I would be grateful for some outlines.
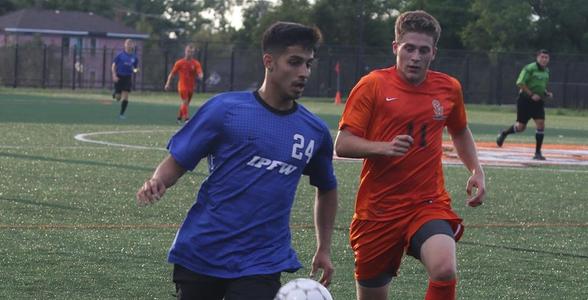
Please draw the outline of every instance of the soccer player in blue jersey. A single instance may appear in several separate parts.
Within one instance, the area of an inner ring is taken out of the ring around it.
[[[296,101],[301,95],[308,80],[316,49],[321,39],[320,30],[295,23],[277,22],[265,31],[262,42],[265,77],[262,85],[257,91],[235,92],[219,94],[208,100],[198,111],[168,142],[169,155],[160,163],[152,176],[137,192],[138,204],[149,204],[156,201],[188,170],[193,170],[202,158],[207,157],[209,174],[200,187],[196,200],[178,231],[169,252],[168,261],[174,264],[173,279],[176,285],[178,299],[273,299],[280,287],[280,272],[293,272],[302,267],[291,244],[289,220],[297,186],[302,175],[308,175],[310,184],[316,187],[315,209],[314,214],[317,242],[317,249],[312,260],[311,275],[323,269],[319,281],[327,287],[332,279],[333,267],[330,257],[331,238],[337,206],[336,180],[332,164],[333,146],[331,135],[326,124]]]
[[[125,118],[124,114],[128,105],[128,95],[131,90],[132,82],[132,75],[138,71],[138,58],[133,52],[135,45],[132,39],[127,39],[124,43],[124,51],[118,54],[113,61],[111,68],[112,75],[112,79],[114,83],[115,89],[113,96],[117,101],[120,101],[122,96],[121,108],[119,116],[122,120]]]

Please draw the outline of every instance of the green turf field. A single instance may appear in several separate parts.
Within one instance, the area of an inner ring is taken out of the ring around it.
[[[135,192],[167,153],[163,150],[170,135],[178,128],[175,119],[179,101],[175,93],[132,93],[126,121],[117,119],[119,105],[112,101],[108,92],[21,90],[0,88],[0,299],[172,299],[171,267],[166,261],[166,254],[179,224],[192,203],[198,186],[206,175],[205,163],[200,164],[195,172],[186,174],[161,201],[151,207],[138,208],[134,199]],[[461,299],[588,299],[588,166],[510,168],[486,167],[488,195],[485,205],[475,210],[464,205],[467,172],[460,166],[445,167],[447,186],[453,197],[455,210],[465,219],[466,231],[458,247],[459,278],[458,295]],[[336,271],[331,291],[335,299],[354,299],[353,258],[347,240],[347,228],[351,217],[360,163],[336,160],[335,165],[339,183],[340,203],[332,255]],[[314,236],[311,213],[313,194],[307,180],[302,179],[292,217],[294,244],[304,265],[308,266],[314,250]],[[547,116],[546,143],[588,144],[588,113],[549,109]],[[478,141],[492,141],[500,129],[515,120],[514,107],[468,106],[470,125]],[[407,258],[391,288],[393,299],[422,299],[427,285],[427,274],[413,258]],[[343,107],[322,101],[303,99],[302,103],[326,120],[334,131]],[[88,137],[94,140],[145,147],[141,149],[88,143],[75,140],[76,134],[110,132]],[[534,142],[533,123],[528,131],[511,138],[507,141]],[[308,275],[307,268],[283,277],[283,281]],[[191,112],[202,102],[203,97],[194,101]]]

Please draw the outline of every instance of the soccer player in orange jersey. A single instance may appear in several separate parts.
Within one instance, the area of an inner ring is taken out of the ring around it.
[[[395,40],[392,45],[397,65],[385,69],[375,70],[361,79],[351,92],[339,124],[339,131],[335,144],[335,151],[341,157],[364,158],[350,232],[350,241],[355,257],[355,273],[358,300],[387,299],[389,283],[397,274],[404,252],[420,260],[429,275],[429,285],[424,299],[455,299],[457,277],[456,254],[456,242],[463,232],[462,219],[452,210],[450,197],[444,186],[442,163],[442,134],[446,126],[462,162],[471,173],[466,186],[467,204],[472,207],[481,206],[485,195],[485,175],[477,157],[476,147],[467,122],[461,86],[457,80],[445,74],[428,70],[434,57],[441,29],[437,20],[425,11],[410,11],[399,15],[395,25]]]
[[[165,90],[170,90],[171,86],[171,80],[176,73],[179,74],[178,91],[182,101],[178,114],[177,121],[179,123],[184,122],[189,119],[189,105],[193,96],[193,92],[196,87],[195,81],[196,75],[200,81],[203,77],[203,73],[201,65],[199,61],[193,58],[195,50],[195,45],[189,44],[185,47],[184,58],[176,61],[173,68],[168,76],[165,86]]]

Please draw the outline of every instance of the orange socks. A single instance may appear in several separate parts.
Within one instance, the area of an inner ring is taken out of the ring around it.
[[[187,120],[189,117],[189,110],[188,106],[183,103],[180,105],[179,114],[179,118],[185,120]]]
[[[457,277],[449,281],[434,281],[429,278],[429,284],[425,298],[425,300],[452,300],[456,299],[456,291]]]

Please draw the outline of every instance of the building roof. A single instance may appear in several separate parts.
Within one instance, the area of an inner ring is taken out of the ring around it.
[[[120,23],[92,13],[85,12],[31,9],[24,9],[0,16],[0,31],[10,32],[31,33],[57,34],[62,35],[99,36],[103,36],[123,38],[135,38],[144,39],[148,38],[148,34],[139,32]]]

